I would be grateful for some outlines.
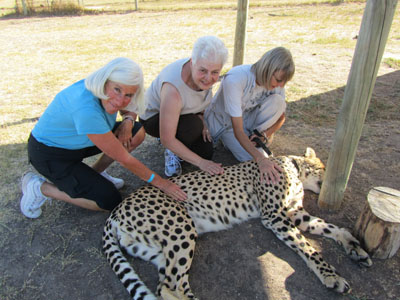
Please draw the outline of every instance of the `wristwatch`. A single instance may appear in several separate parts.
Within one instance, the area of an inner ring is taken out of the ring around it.
[[[123,121],[127,120],[131,120],[133,124],[135,122],[134,118],[130,115],[124,115],[123,117]]]

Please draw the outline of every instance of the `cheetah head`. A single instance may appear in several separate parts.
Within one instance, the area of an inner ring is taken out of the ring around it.
[[[304,156],[302,157],[292,157],[298,165],[299,169],[299,178],[303,184],[303,188],[311,191],[317,194],[321,193],[320,192],[322,183],[324,176],[325,171],[325,167],[321,160],[317,157],[313,149],[308,147]]]

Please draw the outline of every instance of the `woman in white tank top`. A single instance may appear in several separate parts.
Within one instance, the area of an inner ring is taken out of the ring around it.
[[[211,174],[219,174],[223,172],[221,165],[211,160],[213,149],[211,137],[203,119],[203,114],[212,97],[212,86],[218,81],[221,70],[227,59],[228,52],[221,40],[213,36],[207,36],[197,39],[192,52],[191,58],[181,59],[172,63],[164,68],[153,82],[145,94],[145,112],[140,115],[140,121],[148,134],[160,138],[162,144],[166,147],[165,156],[165,172],[166,176],[179,175],[181,171],[180,160],[186,161]]]

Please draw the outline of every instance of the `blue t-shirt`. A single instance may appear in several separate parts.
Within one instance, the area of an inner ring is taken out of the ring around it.
[[[90,91],[85,88],[84,79],[77,82],[58,93],[54,99],[47,108],[32,131],[32,135],[40,142],[48,146],[52,146],[61,148],[74,150],[89,147],[94,145],[87,136],[87,134],[103,134],[112,130],[116,122],[117,113],[113,114],[108,114],[104,109],[99,99],[93,95]]]

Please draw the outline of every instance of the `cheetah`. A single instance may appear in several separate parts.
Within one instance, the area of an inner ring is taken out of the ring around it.
[[[197,171],[172,178],[189,196],[186,202],[177,202],[153,186],[143,186],[132,193],[112,211],[105,224],[103,236],[103,249],[112,268],[124,285],[133,299],[153,300],[158,299],[197,299],[192,292],[189,283],[189,272],[194,254],[196,240],[199,234],[227,229],[234,225],[253,218],[260,218],[263,225],[274,232],[276,236],[301,257],[326,287],[341,293],[349,293],[350,287],[346,280],[339,275],[335,268],[326,262],[301,233],[300,230],[327,237],[332,239],[342,246],[348,255],[362,266],[370,266],[372,262],[367,253],[361,248],[359,243],[346,229],[337,227],[307,213],[301,205],[305,188],[319,194],[325,167],[313,150],[308,147],[304,156],[283,156],[270,159],[276,162],[283,169],[278,184],[261,182],[258,166],[253,160],[224,168],[224,174],[212,176],[202,171]],[[122,250],[133,256],[153,263],[158,267],[159,281],[155,296],[140,279],[124,255]]]

